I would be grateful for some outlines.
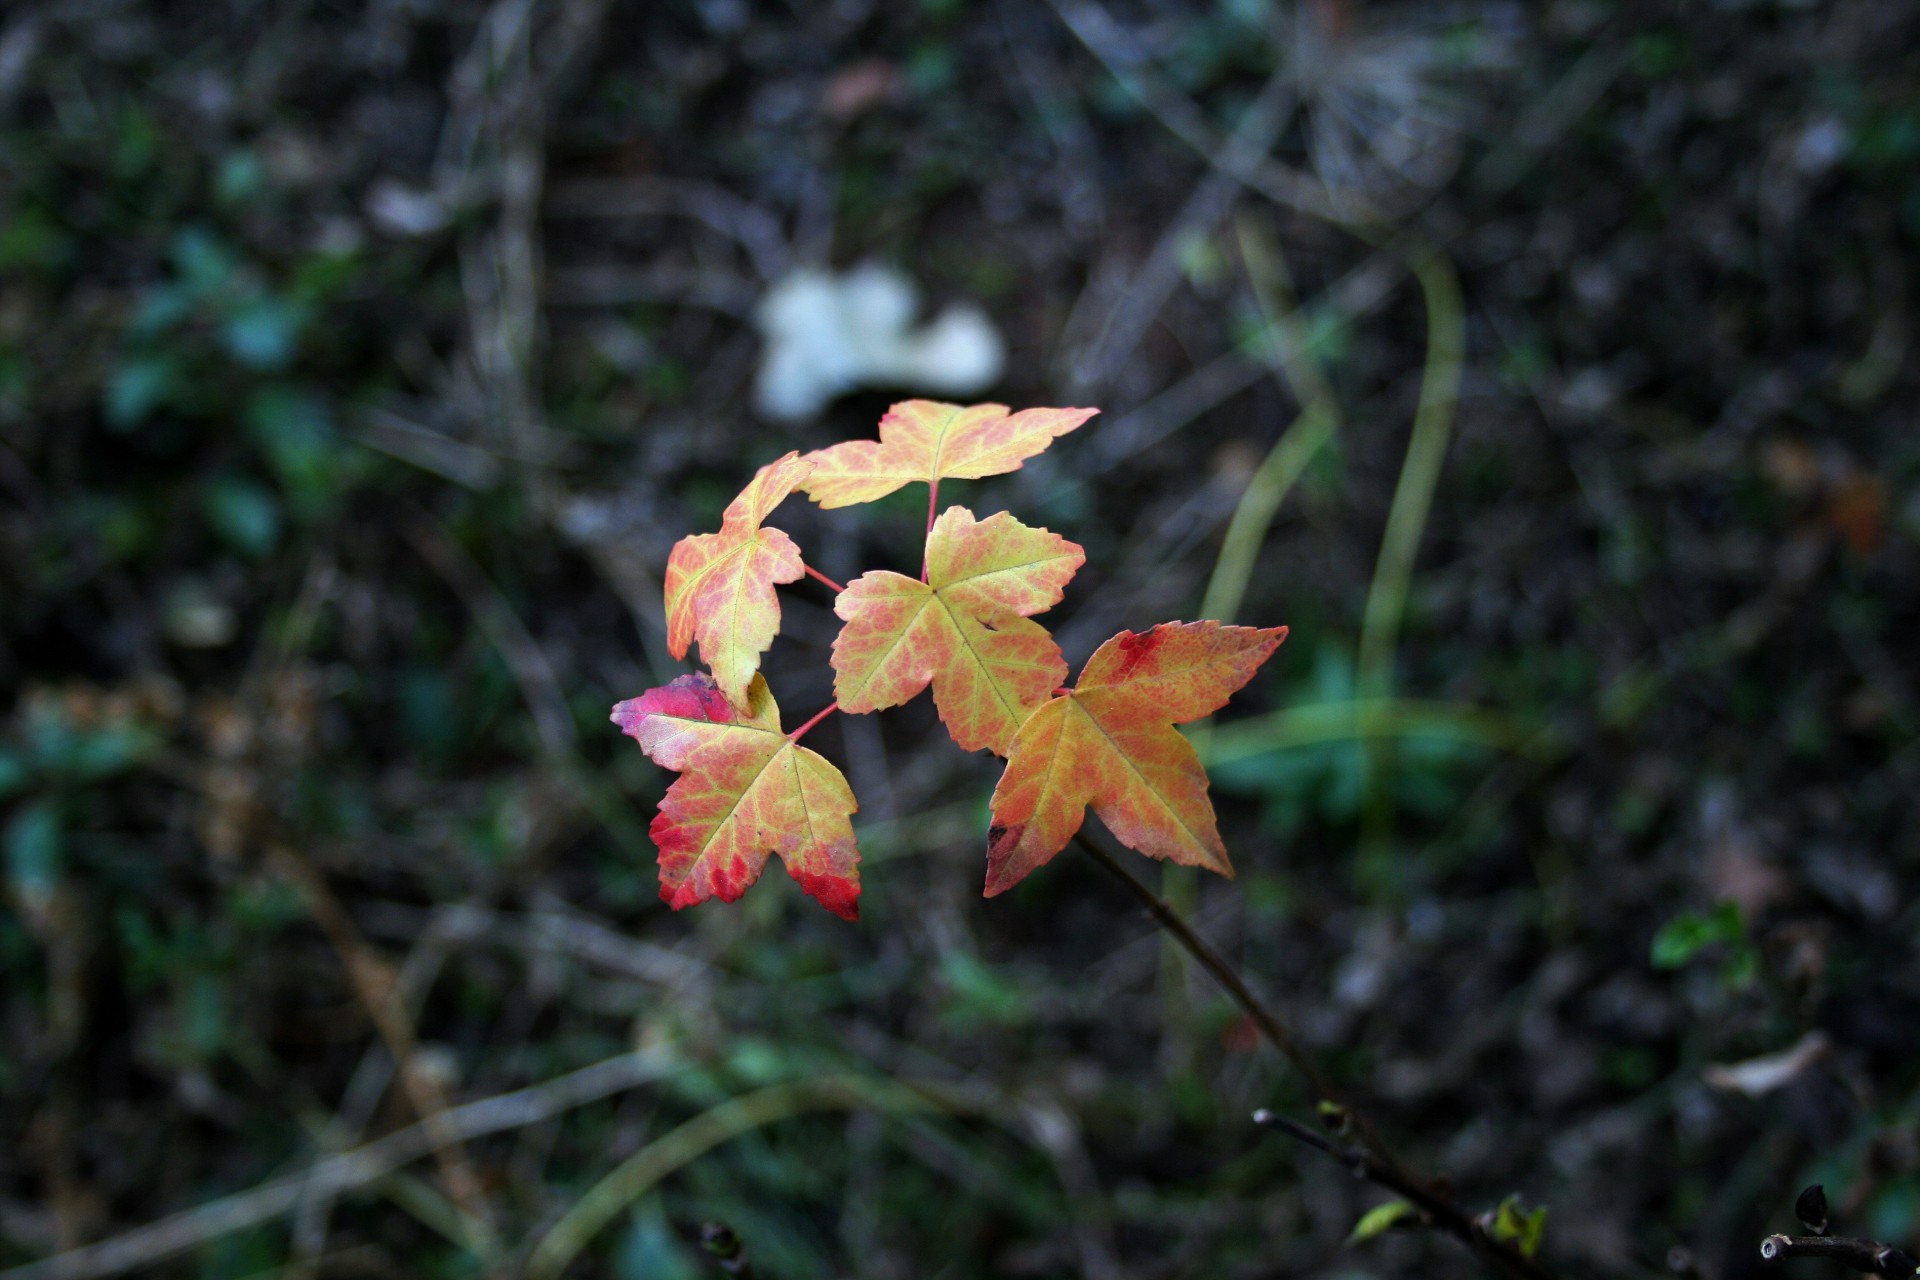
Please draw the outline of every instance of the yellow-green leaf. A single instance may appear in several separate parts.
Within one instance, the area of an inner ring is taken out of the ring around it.
[[[1376,1237],[1404,1222],[1418,1219],[1420,1210],[1405,1200],[1393,1200],[1374,1207],[1363,1215],[1349,1234],[1346,1243],[1350,1245],[1363,1243]]]
[[[846,442],[805,455],[815,468],[800,487],[824,509],[874,501],[915,481],[934,483],[946,478],[972,479],[1018,470],[1026,459],[1046,450],[1054,439],[1077,428],[1099,411],[1095,409],[1035,408],[1011,414],[1005,405],[987,404],[966,407],[917,399],[893,405],[879,423],[879,440]]]
[[[1020,725],[1066,679],[1067,667],[1049,633],[1025,616],[1053,606],[1084,559],[1082,548],[1048,531],[1029,527],[1003,512],[978,522],[967,508],[955,506],[938,518],[928,542],[928,581],[924,583],[889,571],[873,571],[855,580],[836,600],[835,611],[846,623],[832,648],[836,698],[842,710],[859,714],[905,703],[931,684],[940,718],[961,748],[1005,753]]]
[[[780,627],[780,607],[773,585],[797,580],[806,571],[798,548],[782,530],[763,527],[762,521],[811,473],[813,465],[792,452],[764,467],[726,509],[720,532],[684,537],[671,552],[664,579],[668,646],[674,657],[683,658],[694,640],[722,691],[737,710],[746,711],[749,683]]]
[[[1548,1210],[1544,1205],[1529,1211],[1525,1210],[1517,1195],[1510,1195],[1499,1204],[1495,1215],[1491,1233],[1496,1240],[1513,1244],[1524,1257],[1533,1258],[1541,1247]]]

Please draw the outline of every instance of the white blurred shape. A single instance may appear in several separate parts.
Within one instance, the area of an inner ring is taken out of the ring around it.
[[[870,263],[845,273],[799,267],[774,284],[757,309],[755,319],[767,343],[755,391],[756,409],[766,417],[797,422],[817,415],[833,398],[862,387],[881,387],[955,396],[973,396],[995,383],[1004,368],[1004,342],[982,309],[969,304],[951,305],[918,330],[911,326],[920,301],[914,283],[897,269]]]

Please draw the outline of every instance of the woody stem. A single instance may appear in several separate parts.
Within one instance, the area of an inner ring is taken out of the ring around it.
[[[797,742],[816,725],[839,709],[837,701],[830,704],[798,727],[788,737],[791,742]]]
[[[1256,1114],[1256,1123],[1278,1129],[1342,1160],[1353,1172],[1414,1202],[1433,1226],[1457,1238],[1513,1280],[1555,1280],[1552,1272],[1505,1241],[1496,1239],[1430,1181],[1409,1170],[1379,1137],[1365,1116],[1345,1104],[1275,1011],[1253,991],[1237,969],[1158,894],[1099,843],[1080,831],[1073,840],[1126,888],[1164,930],[1206,970],[1300,1075],[1320,1101],[1321,1116],[1352,1130],[1360,1145],[1349,1148],[1323,1138],[1312,1129],[1264,1110]]]
[[[1083,832],[1073,837],[1078,846],[1125,886],[1161,928],[1207,970],[1275,1048],[1296,1069],[1318,1099],[1340,1104],[1332,1084],[1295,1040],[1277,1014],[1254,993],[1230,961],[1199,935],[1177,911],[1108,851]]]
[[[844,592],[845,587],[808,565],[803,565],[805,572],[836,592],[836,594]]]

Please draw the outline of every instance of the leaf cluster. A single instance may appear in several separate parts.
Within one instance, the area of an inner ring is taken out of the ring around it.
[[[1060,646],[1033,617],[1056,605],[1086,556],[1080,545],[1000,511],[981,520],[965,506],[938,511],[939,484],[1014,471],[1098,411],[907,401],[890,408],[877,437],[783,457],[763,467],[725,510],[719,531],[686,536],[672,550],[664,577],[669,650],[682,659],[696,643],[706,668],[616,705],[611,717],[658,764],[678,772],[652,825],[663,899],[677,909],[714,897],[737,900],[775,852],[805,891],[842,917],[857,918],[859,857],[850,820],[858,804],[841,771],[798,739],[833,709],[859,715],[898,706],[930,688],[940,719],[961,749],[991,751],[1008,762],[993,796],[985,893],[1002,893],[1055,856],[1079,830],[1089,806],[1121,842],[1149,856],[1232,875],[1198,755],[1173,726],[1212,714],[1245,684],[1284,639],[1287,631],[1169,621],[1140,634],[1125,630],[1099,646],[1070,690]],[[834,611],[844,624],[831,649],[836,703],[788,733],[759,666],[781,625],[777,587],[810,573],[793,538],[765,522],[796,491],[827,509],[872,502],[915,482],[929,485],[928,521],[921,576],[874,570],[837,589]]]

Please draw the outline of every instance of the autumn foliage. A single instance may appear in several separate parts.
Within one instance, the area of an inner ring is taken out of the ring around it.
[[[668,641],[675,658],[696,642],[707,668],[617,704],[611,717],[656,763],[678,772],[650,829],[659,851],[661,897],[676,909],[709,899],[736,900],[776,852],[804,891],[844,918],[857,918],[860,862],[850,818],[858,805],[841,771],[798,741],[827,711],[788,733],[758,665],[781,626],[776,587],[809,574],[793,539],[764,522],[796,490],[826,509],[871,502],[916,481],[930,486],[922,576],[875,569],[839,590],[833,609],[844,625],[832,648],[836,710],[860,714],[902,705],[930,687],[941,720],[959,747],[1005,756],[1008,765],[993,795],[985,893],[1000,894],[1052,858],[1078,831],[1090,806],[1119,841],[1146,855],[1232,875],[1197,753],[1173,726],[1210,715],[1245,685],[1284,639],[1287,631],[1171,621],[1139,634],[1125,630],[1099,646],[1070,690],[1061,649],[1033,616],[1055,606],[1086,557],[1081,546],[1001,512],[981,519],[959,505],[936,515],[939,483],[1010,472],[1098,411],[906,402],[890,408],[875,440],[849,442],[770,462],[726,509],[719,532],[685,537],[674,548],[664,574]]]

